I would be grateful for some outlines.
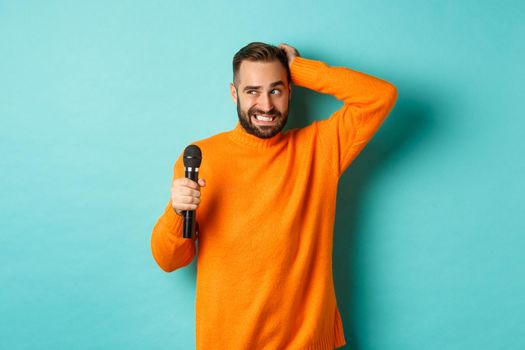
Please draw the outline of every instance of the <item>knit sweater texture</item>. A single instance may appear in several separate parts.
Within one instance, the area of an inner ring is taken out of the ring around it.
[[[338,179],[375,133],[391,110],[397,98],[397,89],[388,82],[348,68],[329,66],[323,62],[297,57],[290,66],[293,84],[319,92],[332,95],[343,102],[343,106],[327,119],[315,121],[306,127],[288,130],[268,139],[262,139],[247,133],[239,123],[232,130],[195,142],[202,149],[203,159],[199,173],[206,181],[206,187],[201,188],[201,203],[197,211],[200,234],[192,239],[182,238],[182,217],[176,214],[169,202],[152,231],[151,247],[154,258],[162,269],[169,272],[189,264],[197,255],[196,299],[196,346],[198,350],[257,350],[261,349],[324,350],[337,348],[346,344],[341,318],[337,305],[332,274],[332,248]],[[174,179],[185,176],[181,154],[174,165]]]

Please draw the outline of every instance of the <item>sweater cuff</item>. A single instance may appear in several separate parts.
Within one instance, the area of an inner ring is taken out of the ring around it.
[[[177,236],[181,236],[182,238],[182,233],[183,217],[175,213],[174,209],[170,207],[166,212],[165,219],[165,225],[169,230],[169,231],[174,233]]]
[[[308,59],[300,57],[296,57],[293,61],[290,69],[293,83],[299,86],[304,87],[311,88],[316,86],[319,82],[318,78],[320,73],[322,69],[326,67],[324,63],[320,61]]]
[[[178,239],[182,239],[185,241],[189,239],[183,237],[183,225],[184,221],[183,216],[176,214],[173,208],[169,208],[166,214],[165,220],[165,224],[169,232]],[[192,235],[191,240],[196,241],[198,237],[198,222],[196,222],[196,227],[197,227],[195,235]]]

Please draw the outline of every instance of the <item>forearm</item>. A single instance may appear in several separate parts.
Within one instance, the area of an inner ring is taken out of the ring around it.
[[[380,106],[389,111],[395,102],[397,95],[397,91],[394,85],[384,80],[344,67],[332,67],[320,61],[313,60],[297,57],[293,62],[291,68],[292,80],[295,84],[318,92],[332,95],[346,104],[361,109],[377,108]]]
[[[316,123],[319,137],[320,147],[336,166],[336,172],[340,175],[360,152],[380,127],[394,105],[397,98],[397,91],[394,85],[381,79],[343,67],[331,67],[322,62],[297,57],[292,63],[291,69],[293,82],[297,85],[308,88],[321,93],[329,94],[344,102],[344,105],[329,118]]]
[[[151,238],[151,248],[153,256],[158,265],[166,272],[170,272],[181,267],[188,265],[192,261],[195,254],[195,242],[196,236],[191,239],[182,237],[182,230],[183,220],[181,216],[177,215],[171,207],[169,203],[164,212],[157,222],[153,230]]]

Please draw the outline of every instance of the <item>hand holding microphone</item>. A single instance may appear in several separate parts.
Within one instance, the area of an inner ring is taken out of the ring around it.
[[[178,178],[173,181],[171,189],[171,198],[172,206],[175,211],[178,215],[183,215],[183,211],[188,210],[193,210],[197,209],[200,203],[200,187],[205,187],[205,179],[200,179],[196,182],[186,178]]]
[[[201,161],[201,151],[196,145],[190,145],[185,149],[183,158],[184,158],[185,178],[178,178],[173,181],[171,189],[171,204],[176,213],[184,217],[183,238],[191,238],[195,233],[195,211],[199,206],[201,199],[200,187],[206,186],[205,179],[198,179],[198,173]]]

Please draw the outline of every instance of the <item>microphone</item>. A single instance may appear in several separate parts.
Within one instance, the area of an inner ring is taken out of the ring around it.
[[[198,173],[202,158],[202,154],[200,148],[197,146],[192,144],[185,148],[183,158],[185,177],[198,183]],[[196,227],[196,215],[195,210],[182,211],[184,219],[183,224],[183,238],[192,238],[193,235],[195,235]]]

